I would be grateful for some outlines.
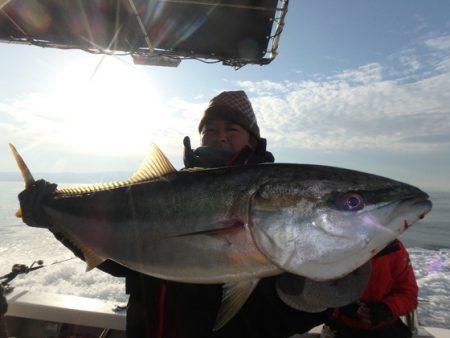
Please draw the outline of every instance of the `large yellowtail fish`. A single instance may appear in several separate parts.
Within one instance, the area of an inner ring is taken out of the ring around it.
[[[218,329],[231,318],[245,301],[261,278],[287,272],[319,281],[326,281],[341,278],[361,266],[409,227],[430,211],[432,205],[427,194],[410,185],[375,175],[336,167],[302,164],[263,164],[212,169],[188,170],[177,171],[157,147],[153,146],[151,155],[130,179],[120,182],[90,186],[58,189],[34,206],[47,215],[48,223],[31,225],[49,227],[52,231],[62,234],[83,252],[89,270],[109,259],[138,272],[164,279],[189,283],[224,283],[225,290],[216,325]],[[36,183],[17,151],[11,146],[28,190]],[[23,215],[37,211],[22,209]]]

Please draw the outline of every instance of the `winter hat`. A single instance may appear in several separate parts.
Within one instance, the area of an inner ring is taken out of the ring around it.
[[[210,100],[207,108],[204,112],[203,116],[199,124],[198,130],[200,133],[207,120],[215,118],[219,118],[231,121],[240,125],[246,129],[254,137],[259,140],[260,138],[260,133],[256,118],[251,104],[245,92],[243,91],[224,91]]]

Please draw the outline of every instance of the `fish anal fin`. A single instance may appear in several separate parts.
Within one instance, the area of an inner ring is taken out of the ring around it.
[[[86,263],[86,272],[87,272],[95,268],[106,260],[106,259],[102,257],[96,253],[89,247],[81,242],[74,236],[69,232],[65,230],[59,229],[58,233],[59,233],[67,240],[72,244],[70,245],[65,244],[68,248],[73,248],[72,251],[77,249],[83,256]]]
[[[87,272],[95,268],[105,261],[105,259],[101,258],[98,256],[97,256],[91,252],[88,252],[82,251],[85,258],[87,264],[86,267],[86,272]]]
[[[240,309],[248,298],[258,283],[260,279],[248,279],[250,280],[241,281],[233,283],[228,283],[223,285],[223,289],[222,302],[217,315],[213,330],[216,331],[223,327],[227,322],[231,320],[234,316]]]
[[[86,266],[86,272],[90,271],[98,266],[106,260],[95,253],[95,252],[86,246],[81,244],[78,244],[74,243],[80,250],[82,253],[85,259],[87,265]]]

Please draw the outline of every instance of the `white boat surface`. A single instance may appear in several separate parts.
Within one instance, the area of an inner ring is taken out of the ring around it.
[[[68,295],[44,293],[37,293],[27,290],[16,289],[7,295],[8,309],[5,317],[8,336],[14,337],[41,338],[58,338],[74,336],[125,338],[126,314],[124,308],[111,301]],[[404,319],[412,328],[414,338],[450,338],[450,330],[440,328],[419,326],[416,316],[412,315]],[[317,326],[308,333],[295,335],[290,338],[316,338],[320,337],[321,326]]]

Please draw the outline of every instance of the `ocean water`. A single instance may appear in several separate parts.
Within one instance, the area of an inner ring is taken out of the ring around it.
[[[23,182],[0,182],[0,277],[11,271],[12,265],[17,263],[29,265],[38,260],[44,260],[45,267],[17,277],[11,284],[17,288],[25,288],[32,291],[67,294],[111,300],[120,303],[126,302],[127,298],[124,292],[124,278],[116,278],[97,270],[85,272],[85,263],[73,256],[70,251],[60,244],[48,230],[28,227],[21,220],[13,215],[18,207],[17,195],[23,188]],[[400,237],[408,248],[420,290],[419,295],[419,321],[421,325],[438,327],[450,329],[450,192],[441,192],[437,193],[429,192],[433,203],[433,210],[420,222],[416,224]]]

